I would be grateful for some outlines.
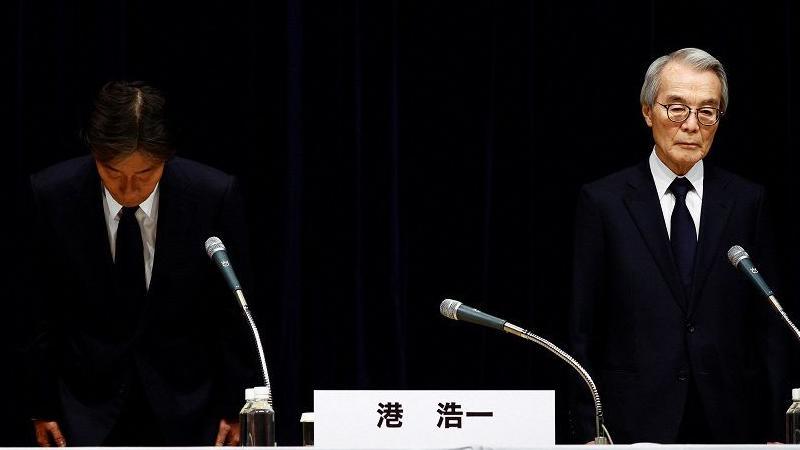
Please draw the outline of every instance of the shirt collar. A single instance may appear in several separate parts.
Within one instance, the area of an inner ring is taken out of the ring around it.
[[[665,165],[656,154],[654,146],[649,159],[649,164],[652,175],[654,179],[659,198],[663,197],[671,184],[678,176]],[[698,196],[702,199],[703,195],[703,189],[704,169],[703,160],[700,160],[693,166],[685,176],[691,183]]]
[[[123,206],[115,200],[107,188],[103,186],[105,197],[108,207],[108,211],[110,219],[116,219],[119,212]],[[148,218],[152,216],[155,198],[159,189],[159,183],[158,183],[153,191],[139,206]]]

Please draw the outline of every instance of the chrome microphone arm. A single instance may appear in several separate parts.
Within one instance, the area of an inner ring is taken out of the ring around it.
[[[603,422],[603,416],[602,407],[598,391],[594,382],[589,374],[574,358],[551,342],[509,322],[505,322],[503,326],[504,331],[515,335],[538,344],[557,356],[577,371],[588,387],[594,400],[596,433],[594,444],[600,445],[613,444],[611,437]]]
[[[254,320],[248,306],[243,293],[241,289],[238,289],[233,292],[235,292],[235,296],[244,313],[252,332],[258,352],[260,360],[263,379],[268,392],[268,405],[273,406],[271,386],[268,374],[265,356],[259,333]]]
[[[770,295],[768,298],[773,307],[779,314],[783,319],[784,321],[794,333],[796,337],[800,340],[800,331],[790,319],[781,306],[777,299],[774,295]]]

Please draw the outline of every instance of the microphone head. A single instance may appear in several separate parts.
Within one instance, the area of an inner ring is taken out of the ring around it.
[[[215,252],[223,250],[221,251],[227,250],[222,242],[218,237],[212,236],[207,239],[205,243],[205,249],[209,257],[212,257]]]
[[[729,260],[734,267],[738,267],[739,262],[740,262],[744,259],[749,258],[748,254],[742,247],[738,245],[733,245],[729,250],[727,255]]]
[[[450,299],[445,299],[440,305],[440,313],[444,316],[450,319],[458,320],[457,316],[457,312],[458,308],[462,305],[462,302],[456,300]]]

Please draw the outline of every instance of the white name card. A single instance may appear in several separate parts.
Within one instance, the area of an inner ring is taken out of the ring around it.
[[[497,447],[525,447],[555,444],[555,393],[551,390],[367,390],[314,390],[314,444],[319,447],[380,448],[418,447],[425,448],[482,445]]]

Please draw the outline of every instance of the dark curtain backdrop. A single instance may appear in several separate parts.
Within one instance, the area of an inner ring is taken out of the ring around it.
[[[3,4],[4,137],[3,141],[7,283],[3,300],[2,445],[30,444],[20,364],[26,324],[15,317],[21,309],[13,263],[26,246],[17,239],[27,174],[63,159],[87,153],[78,138],[96,89],[109,79],[145,79],[164,89],[175,114],[180,154],[236,174],[245,183],[257,284],[246,287],[264,340],[274,388],[280,445],[300,444],[299,413],[312,410],[313,389],[557,389],[557,442],[570,443],[564,388],[575,377],[556,358],[514,337],[443,319],[436,310],[442,298],[452,297],[507,319],[564,346],[570,281],[573,210],[579,185],[645,159],[653,144],[640,112],[638,96],[644,72],[653,58],[685,46],[701,47],[718,57],[729,70],[731,102],[708,160],[768,186],[782,252],[781,274],[766,274],[768,280],[786,280],[780,292],[788,311],[794,313],[797,234],[792,222],[796,205],[797,119],[798,8],[792,1],[731,3],[642,1],[537,2],[477,0],[468,2],[333,0],[195,2],[137,1],[14,1]]]

